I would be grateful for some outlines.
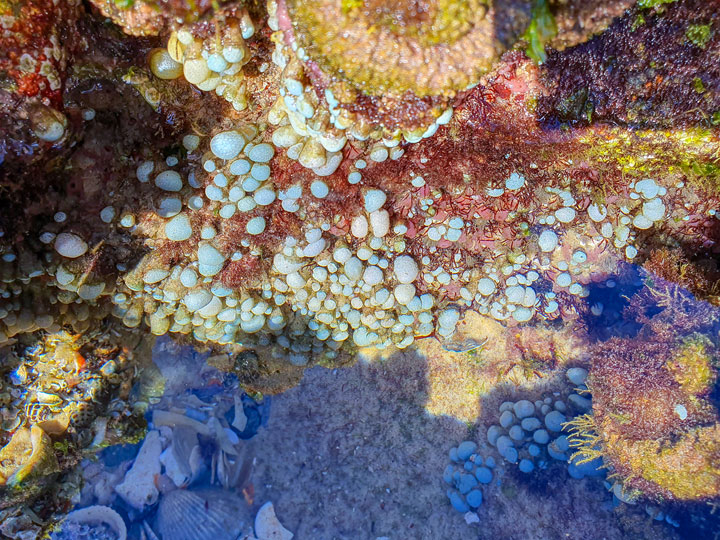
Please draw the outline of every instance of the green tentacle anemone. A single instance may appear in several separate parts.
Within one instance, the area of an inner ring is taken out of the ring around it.
[[[364,93],[373,96],[382,96],[389,93],[399,95],[409,92],[418,97],[451,96],[477,82],[479,76],[489,69],[505,48],[495,36],[493,13],[483,0],[406,0],[399,2],[385,2],[377,0],[290,0],[287,5],[298,44],[332,78],[343,80]]]

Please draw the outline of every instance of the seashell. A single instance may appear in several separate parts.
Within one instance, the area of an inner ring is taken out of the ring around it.
[[[37,424],[43,431],[52,436],[58,436],[64,434],[70,423],[70,414],[64,411],[59,413],[49,416],[41,421],[37,422]]]
[[[57,395],[53,393],[41,391],[36,391],[35,394],[38,403],[49,405],[56,405],[62,403],[63,400]]]
[[[160,459],[165,468],[165,473],[177,487],[185,487],[198,478],[203,469],[204,462],[198,441],[197,432],[187,426],[179,426],[172,430],[172,444],[161,454]]]
[[[153,530],[149,525],[146,520],[143,520],[142,525],[141,540],[159,540],[159,539]]]
[[[161,466],[159,458],[162,451],[162,446],[158,431],[154,430],[148,433],[132,466],[126,475],[122,483],[116,486],[115,490],[128,504],[141,511],[147,506],[154,505],[159,496],[159,492],[154,482],[155,477],[161,473]]]
[[[25,415],[29,422],[29,423],[34,424],[38,423],[50,418],[52,414],[52,409],[48,406],[44,404],[36,403],[28,403],[25,407]]]
[[[86,537],[98,540],[127,540],[127,531],[125,523],[121,516],[110,507],[97,505],[84,508],[70,512],[62,522],[60,531],[52,535],[53,540],[67,540]],[[78,526],[80,526],[85,536],[79,535]]]
[[[217,466],[216,475],[221,485],[226,488],[233,487],[233,482],[239,468],[239,460],[229,456],[224,451],[220,450],[218,453]]]
[[[275,513],[273,502],[266,502],[258,511],[255,520],[255,534],[259,540],[291,540],[294,535],[289,530],[285,529],[279,521]]]
[[[19,427],[23,420],[20,415],[16,412],[14,416],[0,424],[0,430],[10,433],[15,431]]]
[[[198,437],[196,431],[186,426],[178,426],[173,430],[172,443],[172,451],[176,461],[185,475],[191,477],[193,472],[190,465],[190,461],[193,449],[198,446]]]
[[[70,413],[70,423],[76,427],[84,427],[90,424],[95,417],[94,413],[95,409],[93,403],[83,402],[78,402],[76,401],[67,408]]]
[[[194,430],[199,434],[206,436],[211,436],[211,430],[206,424],[190,418],[184,415],[173,412],[156,409],[153,411],[152,422],[156,427],[165,426],[169,426],[174,428],[177,426],[185,426]]]
[[[232,423],[232,427],[236,429],[240,434],[244,431],[247,425],[247,417],[244,411],[244,409],[241,398],[235,395],[234,400],[234,418]]]
[[[37,518],[35,514],[30,514],[31,510],[25,510],[19,509],[19,512],[10,510],[2,512],[3,517],[0,523],[0,533],[4,539],[30,540],[42,537],[42,529],[36,522]]]
[[[0,485],[7,484],[13,486],[18,484],[30,476],[46,476],[59,471],[59,466],[52,447],[52,442],[49,436],[37,425],[30,428],[24,428],[17,431],[5,447],[0,450]]]
[[[157,513],[157,530],[161,540],[234,540],[246,529],[250,527],[251,517],[247,504],[239,497],[233,493],[217,489],[206,489],[204,490],[175,490],[165,495],[160,501]]]

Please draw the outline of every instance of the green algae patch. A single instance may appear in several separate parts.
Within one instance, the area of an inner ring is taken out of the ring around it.
[[[713,369],[714,358],[711,354],[711,342],[705,337],[699,334],[690,337],[680,346],[674,357],[667,365],[669,370],[684,392],[693,395],[698,395],[709,391],[716,380],[716,374]]]
[[[342,9],[343,13],[347,14],[353,10],[363,7],[363,0],[342,0]]]
[[[598,170],[610,173],[614,170],[624,178],[666,177],[670,175],[675,175],[692,186],[713,193],[720,193],[720,157],[717,153],[717,137],[712,131],[700,127],[681,130],[646,130],[631,132],[617,128],[611,128],[586,134],[578,139],[579,146],[578,157],[593,163]],[[612,186],[605,186],[605,191],[613,191]]]
[[[629,444],[627,450],[631,455],[631,462],[642,478],[667,490],[675,497],[682,500],[701,500],[716,497],[720,488],[720,469],[714,465],[714,456],[720,454],[720,425],[694,429],[683,435],[679,442],[669,446],[665,446],[657,441],[645,441]]]
[[[701,78],[696,76],[693,80],[693,86],[695,91],[699,94],[705,93],[707,90]]]
[[[633,31],[635,31],[646,23],[646,21],[643,15],[642,14],[638,14],[635,18],[632,24],[631,29]]]
[[[701,49],[705,49],[711,37],[711,28],[709,24],[704,25],[690,25],[685,34],[688,40]]]
[[[648,9],[662,5],[676,2],[676,0],[639,0],[637,4],[639,8]]]
[[[541,63],[546,60],[545,45],[557,35],[558,30],[555,18],[549,8],[547,0],[535,0],[533,4],[531,22],[523,37],[528,43],[526,53],[531,59],[537,63]]]

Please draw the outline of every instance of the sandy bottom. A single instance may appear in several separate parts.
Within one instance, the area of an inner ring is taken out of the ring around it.
[[[281,522],[300,540],[373,540],[386,537],[391,540],[430,540],[481,539],[505,540],[558,539],[651,539],[678,538],[674,529],[663,523],[653,522],[642,508],[625,506],[612,509],[611,498],[598,479],[572,480],[561,463],[526,476],[510,464],[506,468],[494,449],[487,447],[481,422],[460,421],[448,415],[435,416],[426,411],[431,388],[427,375],[442,358],[427,359],[414,352],[406,352],[382,361],[360,362],[349,368],[330,370],[318,367],[308,370],[299,386],[273,397],[269,423],[250,441],[257,460],[251,477],[255,506],[271,499]],[[467,525],[462,515],[450,507],[442,474],[448,462],[448,449],[466,438],[479,442],[482,456],[492,455],[499,464],[492,484],[483,488],[484,502],[478,513],[479,523]],[[477,411],[496,410],[501,396],[477,397]]]

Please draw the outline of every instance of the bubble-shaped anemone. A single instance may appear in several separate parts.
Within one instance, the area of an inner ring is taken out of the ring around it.
[[[298,53],[302,60],[312,62],[332,82],[342,81],[349,86],[350,95],[357,92],[373,97],[402,96],[409,98],[449,98],[477,82],[480,75],[486,71],[504,50],[495,30],[494,13],[483,0],[406,0],[399,2],[384,2],[376,0],[314,0],[310,1],[288,0],[286,6],[295,42],[303,50]],[[347,95],[339,95],[340,102],[349,101]]]

